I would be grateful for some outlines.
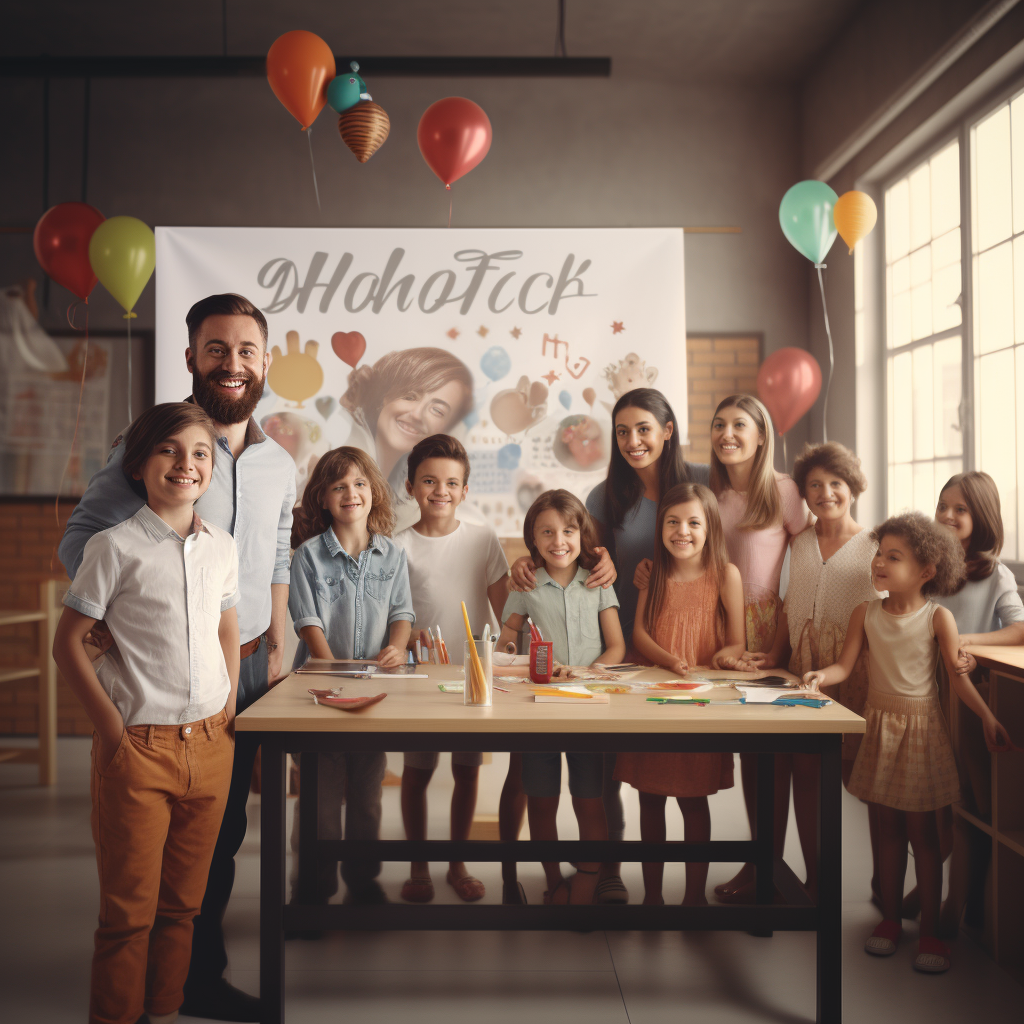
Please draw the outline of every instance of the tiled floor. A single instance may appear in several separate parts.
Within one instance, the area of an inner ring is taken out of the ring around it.
[[[814,940],[812,935],[777,932],[770,941],[735,933],[407,933],[333,934],[321,942],[297,941],[287,945],[287,1021],[296,1024],[523,1024],[659,1024],[665,1022],[805,1024],[814,1014]],[[95,865],[89,827],[88,740],[66,738],[59,743],[59,785],[51,792],[33,785],[32,767],[0,766],[0,905],[5,926],[0,939],[0,1016],[13,1024],[79,1022],[85,1019],[89,963],[97,903]],[[866,821],[862,806],[844,794],[844,962],[845,1019],[849,1024],[1019,1022],[1024,990],[992,963],[983,950],[964,936],[955,945],[953,971],[937,978],[912,972],[913,941],[906,941],[896,957],[880,961],[863,954],[862,944],[878,917],[866,898],[870,868],[866,854]],[[236,886],[226,923],[230,938],[231,981],[252,992],[258,989],[258,798],[251,799],[249,833],[239,859]],[[747,838],[738,789],[712,798],[715,838]],[[444,836],[452,778],[443,760],[431,790],[431,836]],[[493,764],[482,768],[479,811],[494,814],[504,770],[504,757],[495,754]],[[385,837],[401,837],[397,788],[385,788]],[[520,866],[530,901],[539,901],[544,882],[538,865]],[[382,881],[394,899],[406,874],[405,865],[386,866]],[[473,869],[489,886],[488,900],[499,894],[497,866],[481,864]],[[638,866],[626,866],[624,877],[636,900],[642,893]],[[682,898],[681,868],[670,872],[666,898]],[[801,861],[792,826],[786,857],[799,873]],[[436,870],[437,900],[457,900]],[[636,835],[636,795],[626,801],[631,835]],[[731,875],[730,865],[712,866],[711,885]],[[570,809],[562,807],[563,835],[575,835]],[[678,813],[670,816],[670,837],[682,837]],[[401,772],[401,759],[392,755],[392,767]]]

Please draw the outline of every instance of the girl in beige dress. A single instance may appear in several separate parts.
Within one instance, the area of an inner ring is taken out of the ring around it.
[[[846,680],[866,645],[869,685],[865,707],[866,731],[849,780],[848,791],[877,807],[879,834],[879,883],[884,918],[864,945],[868,953],[885,957],[895,952],[902,931],[901,916],[908,839],[913,849],[921,904],[920,940],[914,968],[934,974],[950,968],[949,948],[935,937],[942,885],[942,860],[934,811],[959,799],[957,772],[946,725],[939,706],[935,670],[940,652],[961,701],[979,716],[989,750],[1009,749],[1009,737],[968,678],[957,674],[959,634],[951,612],[929,599],[932,594],[950,594],[965,576],[963,550],[951,532],[918,512],[889,518],[871,533],[879,548],[872,562],[872,580],[877,591],[889,591],[886,598],[861,604],[853,611],[839,662],[823,670],[807,672],[803,680],[811,686],[833,686]]]

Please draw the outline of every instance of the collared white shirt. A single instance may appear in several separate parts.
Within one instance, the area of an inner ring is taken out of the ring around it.
[[[293,507],[295,503],[295,464],[291,456],[250,419],[246,431],[246,446],[236,460],[225,437],[218,438],[210,485],[195,505],[206,524],[214,524],[235,537],[240,561],[240,598],[237,610],[241,644],[256,638],[268,629],[272,615],[271,585],[289,583],[289,557]],[[123,433],[114,440],[106,465],[95,473],[68,522],[57,553],[72,580],[76,575],[88,540],[97,533],[126,520],[146,504],[122,472]]]
[[[64,603],[87,617],[105,620],[117,646],[95,665],[98,678],[127,725],[175,725],[203,719],[224,709],[231,688],[218,634],[221,612],[238,603],[238,553],[231,534],[194,516],[192,532],[183,539],[146,504],[129,519],[91,537]]]

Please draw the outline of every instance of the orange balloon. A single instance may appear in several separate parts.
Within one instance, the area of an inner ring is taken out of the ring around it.
[[[304,130],[311,125],[325,105],[327,84],[336,76],[335,58],[329,46],[316,34],[303,30],[295,30],[286,33],[275,40],[267,54],[267,77],[273,92],[289,112],[297,119]]]
[[[833,218],[836,229],[848,246],[849,254],[853,253],[855,245],[872,231],[877,221],[877,210],[875,204],[868,194],[858,191],[848,191],[837,200],[833,208]]]

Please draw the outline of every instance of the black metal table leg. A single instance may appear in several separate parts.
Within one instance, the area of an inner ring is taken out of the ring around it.
[[[756,877],[755,902],[759,905],[772,904],[774,897],[774,816],[775,754],[770,752],[760,752],[757,759],[756,802],[756,834],[757,852],[755,864]],[[760,937],[772,937],[771,929],[755,929],[752,933]]]
[[[284,1024],[284,950],[285,834],[286,757],[281,741],[269,732],[262,737],[261,804],[261,845],[260,968],[261,1024]]]
[[[314,752],[304,752],[299,755],[300,773],[299,802],[299,842],[296,892],[300,902],[309,902],[315,894],[317,875],[316,869],[317,859],[316,841],[318,836],[318,755]]]
[[[842,1017],[842,934],[841,920],[842,898],[841,823],[842,782],[841,777],[841,735],[830,735],[824,738],[821,759],[818,818],[818,854],[819,876],[817,943],[817,997],[816,1018],[819,1024],[840,1024]]]

